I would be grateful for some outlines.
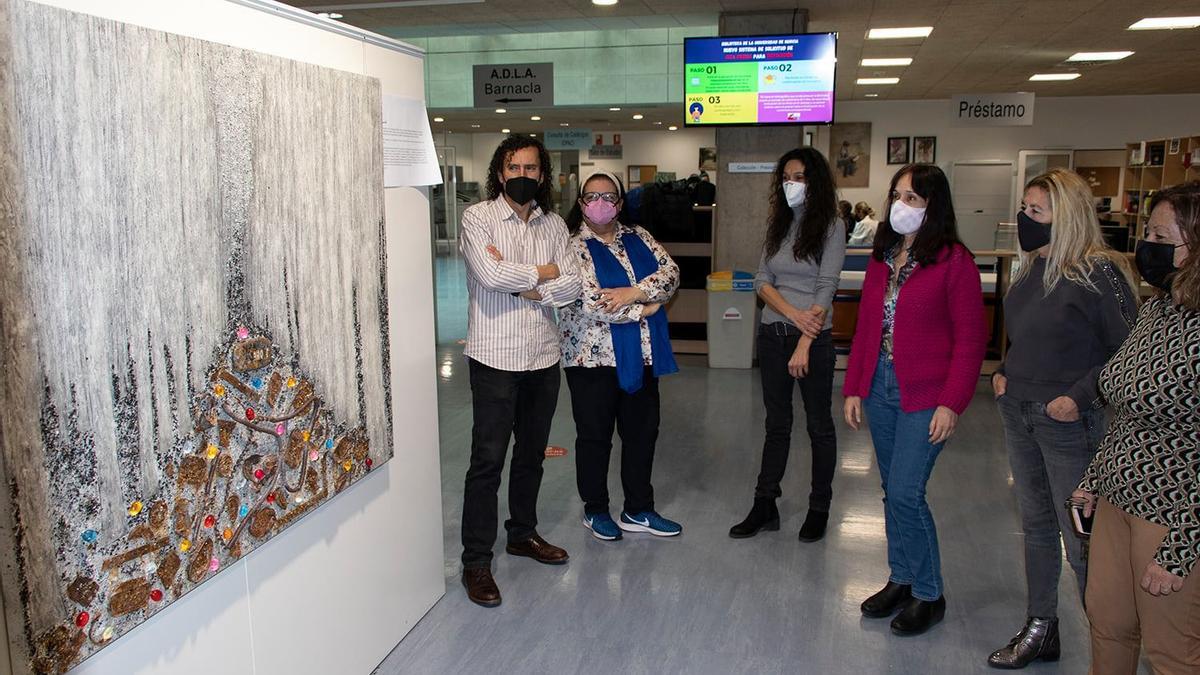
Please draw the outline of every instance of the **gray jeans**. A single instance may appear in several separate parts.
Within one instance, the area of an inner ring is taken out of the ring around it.
[[[1053,618],[1057,616],[1058,582],[1061,574],[1062,544],[1065,544],[1068,562],[1074,570],[1082,601],[1086,585],[1087,564],[1083,541],[1075,534],[1064,503],[1076,488],[1093,457],[1105,432],[1105,414],[1102,408],[1081,411],[1079,420],[1067,424],[1048,417],[1044,402],[1016,400],[1006,394],[997,403],[1003,420],[1007,447],[1024,537],[1025,561],[1028,601],[1028,617]]]

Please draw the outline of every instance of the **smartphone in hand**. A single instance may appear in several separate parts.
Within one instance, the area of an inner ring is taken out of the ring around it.
[[[1069,512],[1075,533],[1080,537],[1085,539],[1090,537],[1094,520],[1095,512],[1085,517],[1083,514],[1085,502],[1072,499],[1068,499],[1065,505]]]

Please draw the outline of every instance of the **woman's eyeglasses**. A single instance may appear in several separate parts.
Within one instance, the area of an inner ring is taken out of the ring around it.
[[[620,199],[619,194],[612,192],[587,192],[580,197],[585,204],[592,204],[598,200],[602,200],[610,204],[616,204]]]

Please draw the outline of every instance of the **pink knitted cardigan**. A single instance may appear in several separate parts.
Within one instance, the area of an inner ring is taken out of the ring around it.
[[[897,301],[893,340],[893,365],[899,386],[902,411],[913,412],[943,405],[961,415],[974,395],[986,347],[987,335],[980,276],[971,254],[964,246],[957,244],[941,253],[936,263],[928,266],[918,264],[902,287]],[[884,298],[890,274],[890,266],[871,257],[867,267],[843,391],[844,396],[868,397],[880,355]]]

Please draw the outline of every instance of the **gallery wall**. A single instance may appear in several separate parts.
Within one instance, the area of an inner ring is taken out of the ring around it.
[[[387,245],[393,415],[397,440],[393,459],[185,597],[171,605],[76,669],[80,673],[292,673],[369,672],[444,592],[440,486],[436,410],[433,299],[427,192],[411,188],[393,188],[383,192]],[[164,3],[153,0],[111,0],[102,4],[81,0],[46,0],[43,4],[378,78],[384,93],[424,99],[422,58],[418,50],[398,50],[370,43],[342,26],[340,34],[285,18],[288,8],[256,0],[194,0],[188,3]]]

